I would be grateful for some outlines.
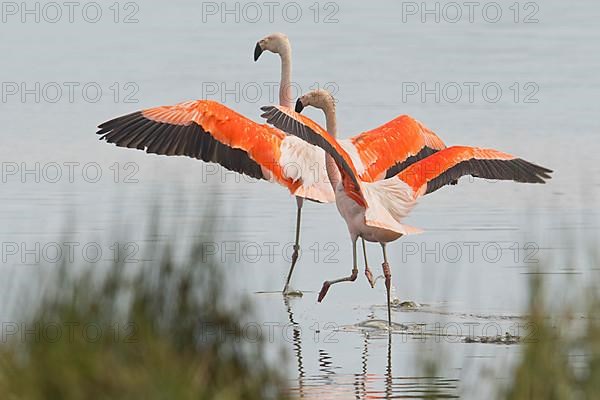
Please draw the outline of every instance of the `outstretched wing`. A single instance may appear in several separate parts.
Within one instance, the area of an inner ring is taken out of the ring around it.
[[[100,139],[124,147],[140,149],[152,154],[186,156],[209,162],[215,162],[230,170],[256,178],[275,181],[286,187],[294,194],[303,195],[313,200],[326,202],[333,200],[333,193],[327,185],[321,185],[316,189],[303,187],[303,176],[291,176],[281,162],[283,150],[285,160],[290,158],[286,154],[286,134],[267,125],[257,123],[217,102],[206,100],[198,100],[178,104],[147,109],[113,119],[100,125],[97,134],[102,135]],[[306,152],[297,152],[292,154],[306,154]],[[301,163],[305,160],[295,160]]]
[[[363,170],[357,166],[363,180],[372,181],[394,176],[412,164],[446,147],[444,143],[435,133],[413,118],[407,115],[402,115],[389,122],[372,130],[364,132],[350,139],[351,143],[356,149],[362,163]]]
[[[480,178],[500,180],[509,180],[526,183],[545,183],[545,179],[550,179],[551,170],[497,150],[463,146],[452,146],[437,152],[411,165],[395,176],[410,185],[417,196],[433,192],[441,187],[450,183],[465,175],[470,175]]]
[[[306,116],[297,113],[287,108],[279,106],[265,106],[260,109],[265,112],[260,116],[266,119],[268,123],[285,132],[298,137],[303,140],[324,150],[334,159],[342,176],[345,192],[359,204],[366,207],[366,202],[361,189],[358,179],[358,175],[351,158],[347,152],[342,148],[336,139],[331,136],[316,123]]]

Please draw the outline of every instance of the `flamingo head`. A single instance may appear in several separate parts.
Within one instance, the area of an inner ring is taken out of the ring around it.
[[[257,61],[258,59],[264,51],[269,51],[280,55],[285,52],[290,50],[290,44],[287,35],[280,33],[273,33],[259,40],[256,44],[254,55],[254,61]]]
[[[321,89],[315,89],[301,96],[297,101],[295,107],[295,111],[299,113],[307,106],[312,106],[319,109],[326,111],[335,109],[335,100],[331,94],[327,90]]]

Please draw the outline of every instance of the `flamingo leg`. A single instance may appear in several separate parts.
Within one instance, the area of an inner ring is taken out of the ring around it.
[[[382,266],[385,279],[385,283],[387,295],[387,302],[388,320],[388,324],[391,328],[391,273],[389,265],[387,260],[386,243],[381,243],[382,248],[383,252],[384,262]]]
[[[296,197],[297,205],[296,233],[295,238],[294,251],[292,255],[292,261],[290,269],[288,273],[285,285],[283,291],[284,296],[289,293],[289,285],[294,268],[298,259],[300,247],[299,245],[300,237],[301,213],[303,202],[303,197]]]
[[[365,238],[361,238],[364,258],[365,264],[365,270],[364,272],[367,279],[372,288],[376,287],[375,286],[375,281],[372,273],[370,269],[369,269],[366,250],[366,243],[364,239]]]
[[[342,282],[355,281],[358,275],[357,259],[357,255],[356,246],[357,238],[353,238],[353,268],[350,276],[329,281],[325,281],[319,294],[318,302],[321,302],[327,293],[331,285]]]

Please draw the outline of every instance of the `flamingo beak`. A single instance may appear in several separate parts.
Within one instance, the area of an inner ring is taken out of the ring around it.
[[[263,53],[263,49],[261,48],[260,43],[257,42],[254,53],[254,61],[256,62],[259,58],[262,53]]]
[[[301,113],[304,108],[304,106],[300,98],[298,98],[298,99],[295,106],[295,112],[300,113]]]

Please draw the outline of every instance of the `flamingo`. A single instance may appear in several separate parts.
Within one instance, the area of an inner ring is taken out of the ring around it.
[[[281,62],[281,76],[279,90],[279,106],[292,108],[293,104],[293,96],[291,92],[292,86],[291,78],[292,62],[291,45],[287,35],[277,32],[266,36],[256,43],[254,54],[254,61],[257,61],[265,50],[279,55]],[[284,295],[293,293],[299,294],[302,292],[291,292],[289,289],[290,280],[298,258],[300,249],[300,236],[301,214],[304,201],[304,197],[296,195],[296,204],[297,210],[296,215],[295,238],[291,263],[283,290]],[[312,165],[321,165],[319,161],[323,159],[320,148],[314,146],[310,155],[313,161]],[[308,149],[301,143],[295,141],[295,146],[300,149]],[[363,242],[365,265],[367,265],[367,259],[365,243]],[[320,168],[318,171],[324,173]]]
[[[400,170],[389,178],[377,181],[367,179],[359,172],[365,168],[360,159],[353,158],[337,140],[337,126],[334,100],[330,93],[322,89],[316,89],[302,96],[296,102],[295,112],[288,108],[273,106],[262,107],[264,117],[269,124],[326,150],[325,162],[328,178],[334,191],[337,208],[347,225],[352,243],[353,255],[353,268],[350,276],[324,282],[318,297],[320,303],[333,284],[357,280],[356,243],[358,236],[368,241],[381,243],[384,261],[382,265],[387,295],[388,325],[391,329],[391,308],[390,301],[391,273],[386,250],[387,243],[394,241],[405,235],[422,232],[421,230],[404,224],[401,220],[408,215],[420,196],[433,192],[465,175],[488,179],[508,180],[527,183],[545,183],[545,179],[550,179],[551,170],[496,150],[465,146],[451,146],[423,158]],[[309,105],[324,111],[326,122],[326,131],[313,121],[299,113]],[[395,157],[395,149],[391,146],[388,150],[388,157]]]
[[[340,140],[340,144],[355,157],[360,157],[364,159],[366,164],[372,166],[370,170],[361,171],[369,179],[381,179],[385,170],[386,175],[393,176],[398,168],[402,168],[421,158],[445,147],[444,142],[431,131],[410,118],[401,117],[371,131],[362,133],[349,140]],[[279,105],[292,109],[293,105],[292,84],[291,77],[292,63],[291,44],[287,35],[277,32],[266,36],[256,43],[254,54],[255,63],[265,51],[271,52],[279,55],[281,62],[281,77],[279,91]],[[293,249],[292,260],[283,291],[284,294],[288,293],[290,280],[298,258],[300,247],[300,234],[301,216],[304,199],[301,195],[296,197],[297,210],[296,214],[295,243]],[[327,174],[322,163],[325,155],[324,151],[317,146],[313,146],[311,154],[311,165],[319,165],[318,170],[322,178]],[[389,164],[385,158],[386,153],[384,144],[388,140],[399,149],[399,153],[403,152],[403,157],[398,157],[398,164]],[[365,266],[365,275],[370,284],[374,288],[374,279],[368,265],[365,240],[361,239]],[[294,146],[307,152],[306,141],[294,141]]]
[[[334,190],[324,178],[327,174],[324,163],[325,153],[320,147],[309,144],[301,139],[265,124],[259,124],[220,103],[210,100],[193,100],[172,105],[149,108],[112,119],[99,125],[97,133],[101,139],[120,147],[135,148],[153,154],[172,156],[185,156],[219,164],[226,169],[279,184],[287,188],[296,198],[297,210],[295,244],[290,267],[283,291],[283,295],[294,294],[289,291],[289,285],[299,254],[301,211],[304,199],[325,203],[335,201]],[[340,140],[340,144],[362,168],[359,172],[361,179],[372,181],[392,176],[409,165],[446,147],[443,141],[433,132],[417,121],[407,116],[400,116],[383,125],[347,140]],[[257,42],[254,53],[255,62],[265,50],[279,54],[281,61],[281,78],[279,96],[280,108],[291,110],[293,103],[291,96],[291,46],[286,34],[275,33],[267,36]],[[373,288],[375,283],[366,259],[366,248],[363,240],[363,252],[365,260],[365,275]],[[394,158],[389,155],[389,146],[395,149]]]

